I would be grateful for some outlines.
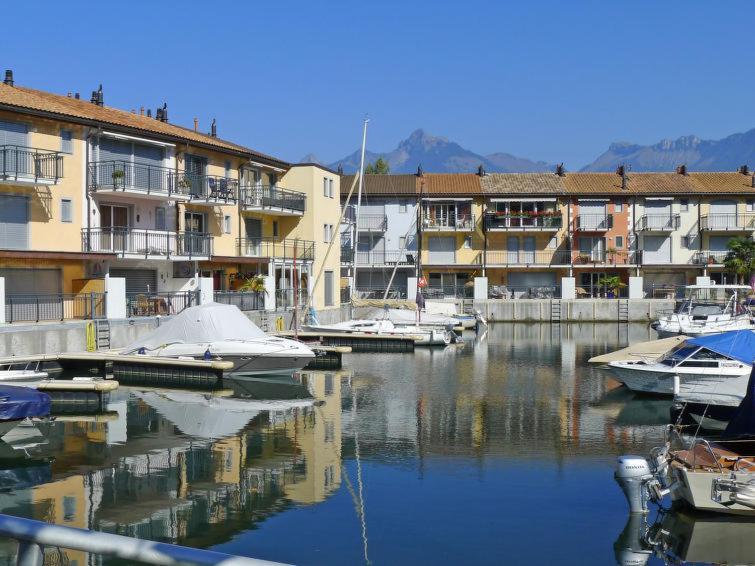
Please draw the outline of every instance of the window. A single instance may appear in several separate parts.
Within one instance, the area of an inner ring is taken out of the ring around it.
[[[231,176],[231,162],[229,161],[225,161],[225,176],[226,178],[230,178]]]
[[[61,142],[61,152],[71,154],[73,153],[73,134],[71,130],[60,130]]]
[[[472,247],[472,237],[471,235],[467,235],[464,239],[463,246],[464,249],[471,249]]]
[[[333,226],[329,224],[324,224],[323,227],[324,228],[323,233],[323,240],[325,243],[329,243],[331,241],[333,233]]]
[[[330,198],[334,198],[334,184],[333,179],[329,179],[328,181],[329,187],[329,196]]]
[[[624,245],[624,241],[623,236],[616,236],[615,239],[615,245],[616,249],[623,249]]]
[[[72,203],[71,199],[61,199],[61,221],[67,223],[72,222]]]
[[[231,216],[229,215],[225,215],[223,221],[224,233],[229,234],[231,233]]]
[[[329,195],[328,180],[327,178],[323,178],[323,196],[328,197]]]
[[[689,200],[687,199],[681,199],[680,202],[680,208],[681,212],[688,212],[689,208]]]
[[[334,271],[324,271],[324,298],[325,306],[334,306]]]
[[[399,250],[404,250],[406,246],[406,238],[405,236],[401,236],[400,238],[399,236]]]
[[[279,226],[278,221],[273,221],[272,225],[273,237],[279,237]]]
[[[755,212],[755,200],[749,199],[746,202],[746,211],[749,212]]]
[[[681,237],[681,244],[683,248],[688,249],[693,249],[693,245],[694,237],[692,236],[686,235]]]
[[[163,207],[155,207],[155,230],[166,230],[166,209]]]
[[[616,200],[614,204],[614,208],[615,212],[622,212],[623,208],[623,202],[620,200]]]
[[[407,202],[403,200],[399,202],[399,213],[406,213],[407,211]]]

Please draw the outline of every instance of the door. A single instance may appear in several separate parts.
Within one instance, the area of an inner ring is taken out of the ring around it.
[[[28,197],[17,196],[13,195],[0,195],[0,248],[7,249],[18,249],[23,250],[29,248],[29,201]]]
[[[129,233],[129,208],[125,206],[103,204],[99,207],[101,216],[100,221],[101,228],[100,239],[100,249],[96,251],[109,251],[120,252],[138,250],[140,246],[138,242],[133,242]]]
[[[583,237],[585,236],[579,238],[579,249],[580,257],[589,262],[600,262],[604,261],[605,249],[604,239],[599,237]]]
[[[737,225],[737,206],[735,201],[725,200],[719,200],[710,202],[710,212],[708,220],[708,228],[718,230],[735,229]]]
[[[669,264],[671,261],[671,241],[670,237],[660,236],[649,236],[645,235],[643,239],[643,263],[654,264]]]
[[[506,263],[510,264],[514,264],[519,263],[519,238],[516,236],[509,236],[507,239],[507,244]]]
[[[455,257],[456,241],[455,237],[430,237],[428,242],[429,258],[429,262],[433,264],[455,264]]]
[[[654,229],[658,230],[671,228],[672,201],[668,200],[650,199],[645,200],[645,211],[646,217],[644,229]]]
[[[580,217],[579,224],[580,228],[584,230],[595,230],[605,228],[606,218],[606,203],[601,201],[579,201],[579,213]]]
[[[125,278],[127,296],[132,297],[141,294],[153,294],[157,292],[157,273],[155,270],[141,269],[110,269],[110,277]]]
[[[202,213],[191,212],[187,211],[185,214],[185,251],[187,255],[210,255],[207,249],[206,226],[206,216]]]
[[[324,276],[324,298],[325,306],[334,306],[334,275],[333,271],[325,271]]]
[[[524,249],[523,258],[523,262],[530,264],[535,262],[535,256],[536,244],[534,236],[526,236],[523,240]]]
[[[252,256],[260,256],[261,254],[262,221],[260,219],[252,218],[244,218],[245,232],[245,255]]]
[[[185,178],[189,185],[189,193],[190,195],[204,198],[208,196],[207,188],[205,185],[205,175],[207,160],[203,158],[187,154],[185,156]]]

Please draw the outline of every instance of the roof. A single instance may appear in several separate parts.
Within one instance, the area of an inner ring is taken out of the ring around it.
[[[478,195],[483,193],[479,175],[472,173],[450,173],[444,174],[424,173],[422,177],[417,177],[418,185],[418,191],[425,195],[437,195],[441,194],[456,195]]]
[[[492,173],[484,176],[481,181],[483,190],[486,194],[541,194],[558,195],[565,194],[566,190],[563,183],[563,178],[553,173]]]
[[[685,194],[741,194],[755,191],[751,186],[752,177],[738,173],[690,173],[686,175],[675,173],[630,173],[628,175],[627,189],[622,189],[620,176],[615,173],[571,173],[562,178],[567,193],[580,195],[591,194],[627,194],[642,195]]]
[[[751,176],[736,172],[697,172],[688,174],[700,191],[714,193],[734,193],[751,192],[755,193],[755,188],[752,187],[753,180]]]
[[[416,176],[412,174],[367,174],[364,177],[363,193],[370,195],[384,195],[388,196],[401,195],[405,196],[410,195],[415,195],[417,191],[416,186]],[[358,175],[343,175],[341,179],[340,187],[342,196],[348,196],[350,190],[355,178]],[[357,186],[355,188],[353,197],[356,197]]]
[[[95,125],[107,125],[151,136],[156,136],[195,144],[222,151],[229,151],[283,167],[290,166],[287,162],[228,141],[153,118],[106,106],[99,106],[86,100],[77,99],[24,87],[0,84],[0,108],[31,113],[40,113],[62,119],[68,119],[73,122],[91,123]]]
[[[335,171],[330,168],[319,163],[313,162],[301,162],[297,163],[290,164],[290,168],[299,167],[316,167],[320,169],[328,172],[335,175],[339,175],[338,171]]]

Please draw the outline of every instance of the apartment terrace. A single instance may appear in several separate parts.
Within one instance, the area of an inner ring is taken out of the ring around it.
[[[306,209],[306,194],[274,186],[241,186],[240,191],[240,200],[243,211],[252,212],[263,212],[283,216],[302,216]]]
[[[613,252],[601,251],[584,252],[565,250],[509,251],[489,250],[485,253],[479,252],[475,263],[481,265],[484,260],[487,267],[507,267],[516,266],[520,267],[535,266],[582,266],[586,267],[633,266],[641,265],[642,255],[641,251],[617,251]]]
[[[145,259],[202,260],[209,260],[212,254],[213,237],[209,234],[196,232],[151,230],[143,229],[120,228],[84,228],[82,232],[82,252],[113,253],[123,258]]]
[[[725,259],[728,254],[728,251],[720,251],[702,250],[695,253],[692,257],[690,262],[695,265],[705,266],[703,265],[714,266],[720,266],[724,264]]]
[[[88,187],[90,192],[118,192],[162,199],[170,198],[178,200],[190,200],[192,186],[190,181],[183,181],[177,172],[170,168],[116,160],[93,162],[89,164],[88,175]]]
[[[0,145],[0,181],[11,181],[15,183],[48,184],[56,184],[63,176],[63,153],[15,145]]]
[[[671,232],[678,229],[680,225],[680,214],[647,214],[640,217],[637,227],[637,231],[654,232],[658,232],[662,233]]]
[[[423,205],[422,212],[422,230],[426,231],[445,232],[443,231],[456,232],[462,232],[475,231],[476,220],[471,208],[472,203],[472,199],[465,199],[458,201],[451,199],[426,199]]]
[[[557,231],[562,228],[563,221],[561,212],[557,211],[552,212],[513,214],[494,212],[489,212],[485,214],[485,229],[490,232],[501,231]]]
[[[296,239],[283,239],[267,237],[262,237],[258,238],[241,238],[237,239],[237,244],[240,256],[244,257],[261,258],[268,258],[293,261],[294,260],[302,262],[314,260],[314,249],[315,245],[313,241]]]

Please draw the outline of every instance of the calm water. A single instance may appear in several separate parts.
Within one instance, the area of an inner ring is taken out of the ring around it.
[[[504,564],[615,564],[614,544],[628,521],[626,504],[612,477],[616,454],[645,453],[662,440],[662,425],[668,417],[667,401],[633,398],[585,361],[592,356],[655,336],[646,326],[586,325],[499,325],[460,348],[420,350],[413,354],[363,354],[346,356],[344,371],[306,373],[290,383],[232,384],[214,394],[120,388],[103,415],[62,417],[45,431],[23,430],[0,448],[5,471],[0,472],[0,506],[4,512],[70,525],[299,564]],[[50,551],[49,564],[98,564],[83,553],[68,551],[65,557]],[[0,544],[0,554],[7,563],[15,545]],[[279,398],[267,404],[252,400]]]

